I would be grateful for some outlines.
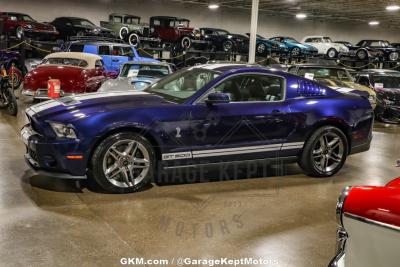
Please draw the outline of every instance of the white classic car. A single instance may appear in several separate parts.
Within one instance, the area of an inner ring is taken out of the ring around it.
[[[301,42],[304,44],[311,45],[316,48],[318,49],[318,54],[325,55],[329,58],[336,58],[340,56],[341,55],[345,55],[349,53],[349,48],[344,45],[345,44],[335,43],[333,42],[330,37],[322,36],[306,36]]]

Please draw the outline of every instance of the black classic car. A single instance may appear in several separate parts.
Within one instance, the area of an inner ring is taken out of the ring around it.
[[[377,106],[375,110],[376,119],[388,123],[400,123],[400,72],[392,70],[376,69],[370,69],[359,72],[355,77],[356,81],[357,82],[362,85],[367,86],[375,90],[377,95]]]
[[[112,30],[102,27],[96,25],[90,21],[86,19],[77,17],[58,17],[50,23],[57,29],[60,34],[60,38],[64,40],[69,40],[71,36],[76,36],[80,37],[85,36],[91,36],[108,37],[113,38],[116,36]]]
[[[400,50],[392,46],[388,41],[382,40],[362,40],[354,46],[349,47],[351,56],[355,57],[359,60],[371,60],[388,61],[392,61],[394,62],[400,60]]]
[[[233,34],[224,29],[212,28],[200,28],[200,33],[204,36],[205,40],[210,41],[212,49],[216,51],[220,51],[229,52],[233,51],[238,52],[242,52],[244,53],[248,51],[249,47],[249,38],[246,36],[238,34]]]

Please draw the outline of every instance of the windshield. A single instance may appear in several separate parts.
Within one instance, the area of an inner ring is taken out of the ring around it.
[[[35,20],[28,15],[21,15],[20,17],[20,21],[21,20],[28,22],[34,22]]]
[[[216,78],[221,74],[211,70],[199,68],[187,68],[179,71],[163,79],[149,87],[145,89],[145,91],[151,93],[159,95],[170,101],[178,103],[182,103],[193,95],[199,90]]]
[[[72,19],[72,24],[75,26],[96,26],[93,23],[88,20],[84,19]]]
[[[155,65],[147,64],[149,65],[141,64],[125,64],[122,69],[120,75],[120,77],[126,77],[131,78],[129,77],[145,76],[161,78],[169,74],[170,72],[168,66],[162,65]]]
[[[179,20],[181,21],[176,21],[176,26],[181,27],[183,27],[188,28],[189,26],[189,21],[185,20]]]
[[[352,82],[353,80],[351,76],[347,71],[347,70],[342,69],[328,68],[300,68],[298,72],[298,75],[304,77],[308,77],[318,81],[329,80],[343,82]]]
[[[138,24],[140,23],[140,19],[135,17],[125,17],[124,22],[126,24]]]
[[[400,76],[374,76],[373,78],[373,82],[376,88],[377,84],[382,84],[383,86],[383,88],[388,88],[393,89],[397,88],[400,89]]]
[[[284,40],[294,43],[300,43],[298,41],[293,38],[285,38]]]
[[[62,65],[79,67],[83,68],[88,66],[88,63],[84,60],[72,58],[45,58],[41,63],[41,65]]]
[[[224,30],[215,30],[215,32],[219,35],[229,35],[229,32]]]

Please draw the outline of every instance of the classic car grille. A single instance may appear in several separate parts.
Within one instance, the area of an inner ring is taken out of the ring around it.
[[[148,27],[144,27],[143,30],[143,36],[148,37],[150,34],[150,28]]]

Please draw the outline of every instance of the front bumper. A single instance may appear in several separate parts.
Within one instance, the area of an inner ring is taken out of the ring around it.
[[[329,267],[345,267],[345,247],[348,236],[346,231],[341,227],[339,227],[337,231],[336,253],[335,257],[332,259],[328,266]]]
[[[66,155],[82,155],[83,153],[78,150],[79,144],[79,140],[59,140],[47,141],[39,134],[33,130],[29,123],[21,131],[21,137],[26,147],[25,159],[30,168],[39,174],[50,177],[68,179],[86,179],[86,160],[75,160],[67,159]]]

